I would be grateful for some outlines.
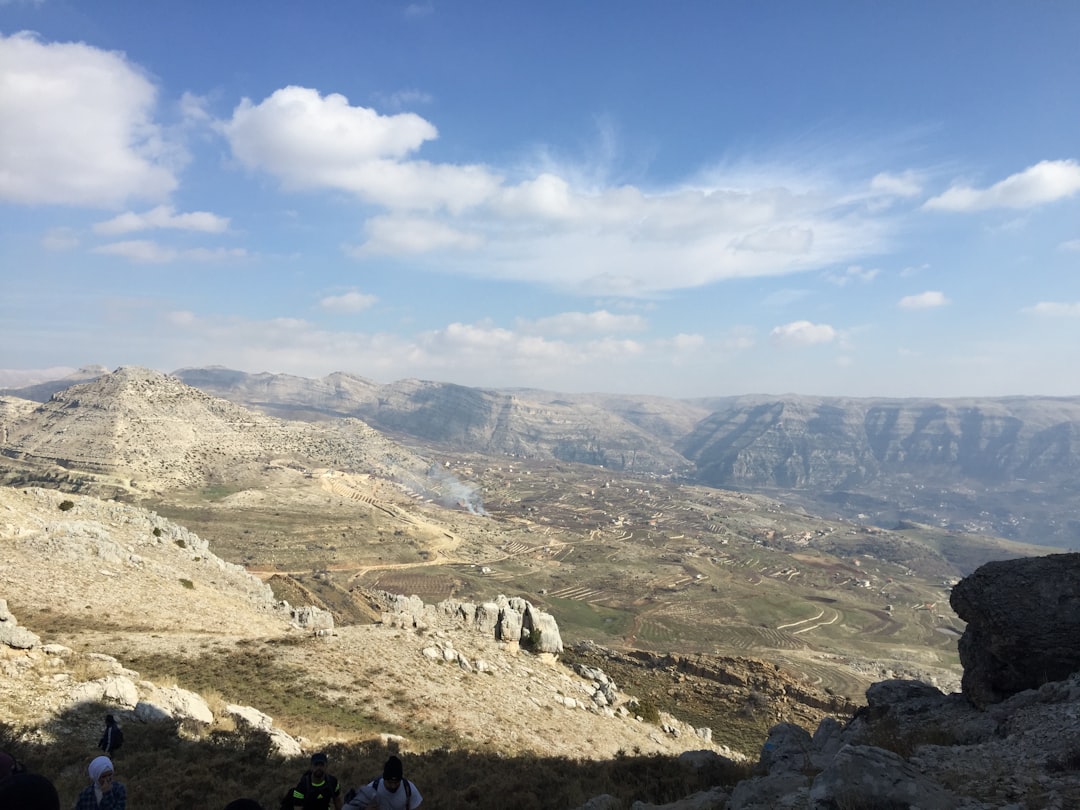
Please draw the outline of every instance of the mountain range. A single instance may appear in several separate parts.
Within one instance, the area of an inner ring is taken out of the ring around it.
[[[1080,547],[1080,397],[1017,397],[943,400],[749,395],[692,400],[648,396],[556,393],[530,389],[482,389],[413,379],[381,384],[343,372],[316,379],[211,367],[180,369],[170,375],[197,389],[264,414],[290,420],[327,423],[344,418],[354,418],[407,446],[512,457],[558,460],[721,488],[763,493],[804,505],[820,514],[864,520],[885,528],[909,521],[1065,548]],[[0,393],[41,402],[74,383],[93,379],[105,370],[91,367],[69,378]]]

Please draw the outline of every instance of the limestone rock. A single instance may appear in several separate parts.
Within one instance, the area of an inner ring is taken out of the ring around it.
[[[9,610],[5,599],[0,599],[0,643],[16,649],[29,649],[40,646],[41,642],[39,637],[27,628],[19,626],[15,617]]]
[[[920,771],[895,753],[877,747],[848,745],[842,748],[828,766],[814,779],[809,795],[811,810],[827,810],[853,803],[871,807],[916,807],[922,810],[951,810],[959,806],[959,800],[939,785],[924,777]]]
[[[728,794],[718,786],[709,790],[696,793],[675,802],[663,805],[650,804],[638,801],[631,804],[631,810],[723,810],[727,806]]]
[[[962,686],[964,695],[977,706],[983,707],[1000,701],[1022,690],[1036,688],[1048,681],[1060,681],[1080,669],[1080,552],[986,563],[955,586],[950,597],[951,606],[968,625],[959,643],[960,660],[964,667]]]
[[[199,694],[177,687],[162,687],[145,681],[142,685],[142,695],[135,709],[136,716],[145,721],[168,719],[189,719],[208,725],[214,722],[214,717],[205,700]]]

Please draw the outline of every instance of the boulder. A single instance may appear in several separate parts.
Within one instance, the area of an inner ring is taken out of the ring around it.
[[[170,718],[181,720],[189,719],[207,725],[214,723],[214,717],[205,700],[199,694],[177,687],[161,687],[148,682],[142,682],[142,698],[135,707],[135,715],[145,721],[163,720]]]
[[[988,706],[1026,689],[1034,689],[1049,681],[1059,681],[1080,670],[1080,559],[1080,552],[987,563],[959,582],[952,591],[949,604],[968,625],[958,644],[960,659],[963,666],[962,692],[977,707]]]
[[[951,810],[959,806],[959,800],[940,785],[924,777],[915,767],[893,752],[871,746],[848,745],[841,749],[826,768],[814,779],[809,795],[811,810],[831,810],[838,807],[918,808],[922,810]]]
[[[19,626],[15,617],[9,612],[6,599],[0,599],[0,643],[16,649],[30,649],[40,645],[40,638],[27,628]]]
[[[560,632],[555,619],[552,615],[536,608],[530,604],[526,603],[522,633],[522,637],[530,636],[533,630],[539,631],[539,642],[536,648],[538,652],[558,654],[564,650]]]

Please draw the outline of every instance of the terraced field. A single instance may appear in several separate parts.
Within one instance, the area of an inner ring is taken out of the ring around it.
[[[759,497],[653,479],[633,480],[596,468],[467,457],[440,472],[445,476],[460,467],[473,475],[466,485],[482,493],[486,515],[431,503],[396,484],[371,477],[336,474],[272,491],[273,512],[266,510],[267,498],[238,492],[186,507],[163,505],[213,543],[226,558],[268,571],[323,571],[333,575],[320,585],[346,591],[360,586],[416,595],[431,603],[450,598],[481,602],[503,594],[521,595],[555,615],[567,640],[590,637],[603,644],[666,652],[738,654],[797,664],[807,677],[856,696],[869,681],[858,661],[909,661],[929,672],[959,672],[955,644],[962,625],[948,608],[948,583],[960,573],[942,554],[920,543],[918,530],[888,532],[841,521],[828,521]],[[970,540],[954,537],[967,558],[971,558]],[[938,537],[933,548],[950,547]]]

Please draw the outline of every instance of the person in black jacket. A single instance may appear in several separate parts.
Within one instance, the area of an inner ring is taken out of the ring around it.
[[[311,769],[303,775],[293,792],[293,807],[297,810],[328,810],[331,805],[337,810],[342,810],[342,800],[338,779],[326,772],[327,758],[325,753],[319,752],[311,756]]]
[[[123,742],[123,733],[112,714],[105,715],[105,730],[98,744],[98,748],[104,751],[105,755],[111,758]]]

